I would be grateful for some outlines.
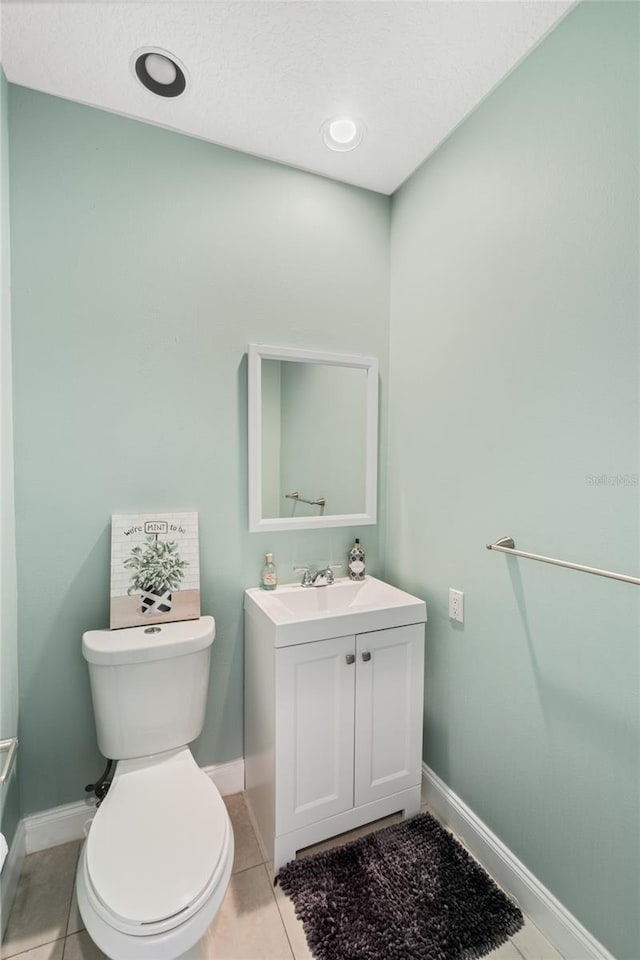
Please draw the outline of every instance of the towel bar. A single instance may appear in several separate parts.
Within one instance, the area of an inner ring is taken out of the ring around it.
[[[514,539],[510,537],[503,537],[494,542],[486,544],[486,549],[502,552],[510,555],[522,557],[539,561],[604,577],[640,585],[640,578],[592,567],[535,554],[515,549]]]
[[[296,491],[285,495],[285,498],[291,499],[297,502],[302,502],[311,505],[319,506],[324,508],[326,502],[326,498],[320,498],[313,500],[306,499],[300,496],[298,492]]]

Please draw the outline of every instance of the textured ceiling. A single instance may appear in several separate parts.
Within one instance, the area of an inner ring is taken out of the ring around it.
[[[546,35],[573,4],[573,0],[371,0],[288,0],[284,2],[232,0],[145,0],[141,2],[78,0],[71,2],[4,0],[1,5],[1,60],[10,82],[136,118],[380,192],[392,193],[520,60]],[[133,52],[147,46],[170,50],[188,69],[186,93],[172,101],[147,92],[134,77],[130,63]],[[323,145],[319,130],[326,119],[345,114],[363,119],[368,132],[364,141],[354,152],[333,153]]]

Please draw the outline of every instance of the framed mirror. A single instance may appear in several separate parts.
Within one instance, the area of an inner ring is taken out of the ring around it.
[[[249,528],[252,532],[375,524],[377,519],[378,403],[378,362],[376,358],[306,351],[298,349],[251,344],[248,356],[248,404]]]

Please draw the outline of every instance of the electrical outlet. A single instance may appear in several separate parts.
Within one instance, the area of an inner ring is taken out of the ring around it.
[[[449,590],[449,618],[462,623],[464,622],[464,592],[451,588]]]

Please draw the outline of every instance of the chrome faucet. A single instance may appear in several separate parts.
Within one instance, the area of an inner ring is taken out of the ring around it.
[[[303,574],[301,582],[301,586],[306,587],[312,586],[317,587],[327,586],[333,584],[335,579],[333,569],[341,567],[341,564],[329,564],[324,568],[312,573],[308,566],[294,566],[294,571],[302,571]]]
[[[311,585],[317,587],[330,585],[334,583],[334,574],[331,566],[327,564],[327,567],[319,570],[313,575]]]

